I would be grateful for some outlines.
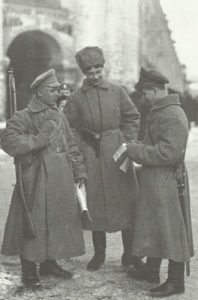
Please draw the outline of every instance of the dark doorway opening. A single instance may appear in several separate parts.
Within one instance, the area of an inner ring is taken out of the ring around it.
[[[63,59],[61,51],[59,46],[55,40],[50,36],[40,31],[28,31],[17,36],[10,46],[8,50],[7,54],[10,59],[10,63],[9,68],[13,68],[14,72],[15,79],[16,85],[17,109],[20,110],[27,106],[32,96],[30,86],[35,77],[49,69],[53,67],[59,75],[63,72],[63,68],[62,63]],[[11,117],[10,116],[10,112],[9,101],[7,101],[7,118]]]

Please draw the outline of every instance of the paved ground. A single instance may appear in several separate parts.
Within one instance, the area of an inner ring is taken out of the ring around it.
[[[85,231],[86,248],[87,252],[84,256],[66,261],[60,261],[61,264],[69,269],[74,271],[75,275],[73,280],[69,281],[58,280],[53,278],[49,278],[44,280],[45,289],[41,292],[34,293],[21,290],[20,275],[20,267],[17,258],[9,258],[0,256],[0,300],[19,300],[34,299],[87,300],[107,299],[116,300],[149,300],[148,294],[148,290],[152,285],[131,280],[126,277],[125,273],[121,272],[120,265],[120,259],[122,252],[120,233],[108,235],[108,246],[107,257],[105,265],[99,272],[90,272],[86,271],[86,264],[92,254],[92,250],[89,233]],[[194,300],[198,299],[198,200],[198,153],[198,127],[191,130],[187,154],[187,163],[190,177],[190,181],[192,201],[192,214],[195,243],[195,256],[192,260],[191,267],[191,277],[186,279],[186,293],[183,295],[169,297],[168,299],[190,300]],[[11,194],[15,180],[12,159],[5,155],[0,151],[0,242],[1,242]],[[166,262],[163,263],[161,275],[163,281],[166,276]]]

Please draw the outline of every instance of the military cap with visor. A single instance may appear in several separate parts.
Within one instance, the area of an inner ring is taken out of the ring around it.
[[[51,69],[43,73],[36,77],[34,81],[32,83],[30,87],[33,91],[37,90],[38,88],[46,86],[51,87],[59,87],[60,85],[57,79],[55,74],[55,70],[53,69]]]
[[[141,91],[144,89],[148,88],[149,89],[155,87],[163,88],[165,85],[169,83],[169,81],[163,74],[156,70],[152,68],[153,69],[149,69],[141,68],[140,73],[139,81],[136,83],[135,88],[136,90]]]

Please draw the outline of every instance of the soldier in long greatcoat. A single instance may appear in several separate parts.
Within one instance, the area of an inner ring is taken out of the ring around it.
[[[141,85],[145,97],[151,108],[151,112],[147,120],[145,137],[143,142],[133,142],[128,144],[128,154],[131,159],[142,166],[139,176],[140,199],[138,200],[133,249],[133,254],[148,257],[146,264],[142,269],[137,272],[131,269],[127,272],[130,277],[155,283],[159,283],[159,272],[162,258],[169,260],[168,273],[168,278],[166,282],[151,291],[151,295],[157,297],[163,297],[184,292],[184,263],[189,262],[190,258],[193,254],[193,250],[189,195],[187,176],[185,177],[184,155],[186,147],[188,135],[188,124],[186,116],[180,105],[178,94],[169,95],[166,86],[168,79],[155,70],[148,70],[142,69],[140,75],[139,85]]]
[[[7,126],[1,138],[2,146],[3,150],[15,158],[16,162],[20,164],[22,171],[22,181],[25,198],[27,202],[33,224],[35,228],[36,237],[32,238],[24,234],[26,224],[23,216],[24,212],[18,185],[14,189],[12,200],[6,225],[2,249],[3,255],[19,255],[21,260],[22,268],[22,280],[26,286],[35,288],[39,286],[39,279],[36,272],[36,263],[40,263],[40,275],[49,275],[60,276],[68,279],[72,277],[72,273],[61,268],[56,262],[57,259],[72,257],[84,254],[84,244],[83,235],[76,196],[75,182],[82,182],[86,175],[82,156],[78,150],[77,146],[65,115],[59,111],[56,105],[59,84],[52,69],[38,76],[33,83],[31,87],[35,94],[29,104],[24,110],[16,112],[7,123]]]
[[[104,57],[101,49],[97,47],[86,47],[76,54],[77,62],[86,77],[83,82],[81,88],[72,95],[65,108],[66,113],[71,126],[75,131],[79,143],[79,147],[83,154],[86,166],[88,178],[86,183],[87,197],[87,202],[92,221],[91,225],[85,229],[92,230],[93,243],[95,253],[93,259],[88,263],[87,270],[97,270],[105,260],[106,239],[105,232],[113,232],[122,231],[122,236],[124,251],[122,258],[122,264],[126,266],[137,261],[131,257],[132,237],[132,231],[138,192],[136,177],[133,168],[130,168],[127,174],[123,173],[113,161],[113,155],[123,142],[136,139],[138,131],[139,119],[139,115],[134,105],[122,87],[111,83],[102,77],[102,72],[104,64]]]

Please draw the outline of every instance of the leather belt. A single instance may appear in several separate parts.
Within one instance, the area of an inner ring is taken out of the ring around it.
[[[108,136],[112,134],[118,130],[118,128],[116,129],[103,131],[103,132],[98,133],[101,137]]]
[[[57,148],[53,149],[48,148],[43,151],[46,153],[51,154],[56,153],[60,153],[65,152],[65,147],[55,147]]]

